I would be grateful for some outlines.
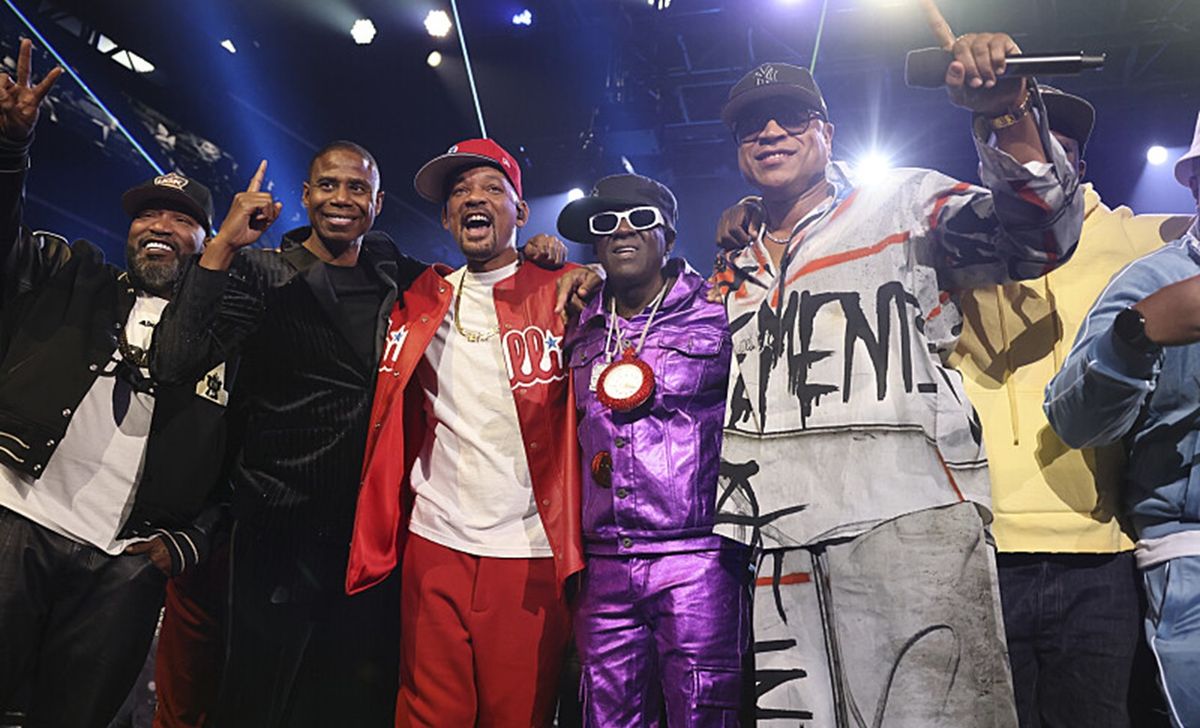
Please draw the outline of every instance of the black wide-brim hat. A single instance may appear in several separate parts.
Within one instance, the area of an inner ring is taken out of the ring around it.
[[[1047,112],[1049,128],[1078,142],[1081,156],[1087,144],[1094,127],[1095,117],[1095,110],[1092,104],[1082,97],[1052,87],[1039,84],[1039,90]]]
[[[132,218],[145,209],[157,207],[174,210],[187,214],[197,220],[206,232],[210,232],[214,214],[212,196],[208,188],[202,183],[173,171],[153,178],[126,191],[121,198],[123,210]]]
[[[618,211],[640,206],[652,206],[658,208],[664,219],[665,224],[673,233],[676,229],[677,219],[677,203],[674,195],[669,188],[650,178],[634,174],[620,174],[605,177],[597,181],[589,195],[569,203],[562,209],[558,217],[557,226],[560,235],[575,242],[589,244],[595,240],[589,229],[589,219],[599,212]]]
[[[773,98],[793,99],[821,113],[828,120],[828,111],[820,90],[808,69],[784,63],[764,63],[743,76],[731,89],[727,101],[721,111],[721,120],[731,128],[734,122],[745,109],[758,102]]]

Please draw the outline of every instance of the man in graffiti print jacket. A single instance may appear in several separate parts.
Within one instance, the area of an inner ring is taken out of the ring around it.
[[[808,718],[813,726],[844,725],[848,715],[887,726],[1008,726],[1016,723],[1000,618],[993,550],[984,526],[990,521],[987,465],[977,416],[964,393],[960,374],[944,365],[962,326],[955,292],[971,287],[1042,275],[1069,255],[1079,236],[1083,210],[1074,171],[1045,127],[1033,84],[1008,89],[1009,99],[995,106],[957,102],[976,111],[975,136],[984,188],[920,169],[897,169],[855,185],[842,165],[828,162],[833,131],[823,97],[806,68],[765,63],[733,87],[722,116],[734,131],[743,176],[762,192],[764,222],[756,240],[719,263],[734,346],[723,457],[718,532],[763,549],[755,598],[758,716],[766,726]],[[974,42],[1006,48],[1007,35],[965,36],[966,53]],[[794,214],[806,194],[815,198],[806,211]]]
[[[424,166],[415,179],[419,195],[443,204],[442,220],[469,262],[456,272],[444,266],[431,267],[414,282],[390,316],[387,347],[381,359],[347,578],[351,594],[378,584],[401,562],[401,687],[397,707],[397,724],[417,726],[475,725],[481,716],[492,726],[545,726],[552,720],[559,672],[571,632],[563,582],[582,567],[576,417],[561,346],[566,324],[554,310],[556,281],[563,273],[520,263],[515,247],[516,232],[528,219],[516,160],[493,141],[480,139],[463,141]]]

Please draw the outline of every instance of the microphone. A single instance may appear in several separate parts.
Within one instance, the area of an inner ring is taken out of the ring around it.
[[[1106,55],[1078,53],[1049,53],[1014,55],[1006,58],[1006,70],[1000,77],[1067,75],[1076,75],[1083,71],[1103,68]],[[951,52],[938,48],[927,48],[907,52],[905,66],[905,80],[908,87],[937,88],[945,85],[945,74],[954,57]]]

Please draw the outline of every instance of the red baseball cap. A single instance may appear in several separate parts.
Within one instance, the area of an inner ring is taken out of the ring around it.
[[[440,204],[445,202],[448,182],[452,177],[469,168],[482,165],[495,167],[504,173],[512,185],[519,199],[523,198],[520,169],[514,157],[493,140],[476,138],[463,141],[451,146],[448,151],[424,164],[414,178],[414,186],[418,194],[426,200]]]

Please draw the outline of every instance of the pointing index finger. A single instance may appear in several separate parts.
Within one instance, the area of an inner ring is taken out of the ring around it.
[[[919,0],[930,28],[933,33],[938,44],[945,50],[950,50],[955,42],[955,36],[949,25],[940,12],[934,0]]]
[[[267,165],[267,162],[264,158],[260,163],[247,188],[246,192],[259,192],[264,178]]]

